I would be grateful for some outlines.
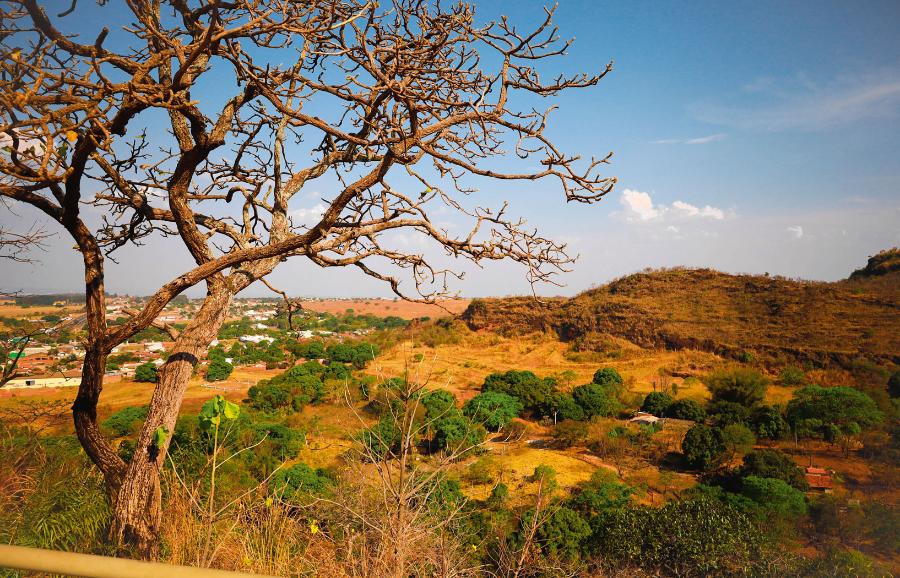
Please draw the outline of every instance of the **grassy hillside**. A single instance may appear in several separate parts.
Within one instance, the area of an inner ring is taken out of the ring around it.
[[[834,366],[848,367],[861,358],[896,364],[900,362],[900,274],[900,251],[893,249],[872,257],[868,265],[846,280],[833,283],[801,281],[777,277],[727,274],[709,269],[671,269],[636,273],[569,299],[554,298],[536,302],[531,298],[474,300],[462,317],[472,329],[487,329],[507,335],[550,330],[578,350],[607,351],[616,347],[612,338],[623,338],[644,348],[695,349],[745,361],[755,359],[773,365],[796,363],[825,367]]]

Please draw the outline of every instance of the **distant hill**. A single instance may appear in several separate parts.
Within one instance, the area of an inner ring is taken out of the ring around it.
[[[900,364],[900,251],[893,249],[872,257],[866,267],[853,273],[849,279],[833,283],[804,281],[757,275],[732,275],[709,269],[680,268],[636,273],[571,298],[550,298],[537,302],[532,298],[480,299],[472,302],[461,318],[473,329],[486,329],[508,335],[542,331],[553,332],[579,350],[604,350],[612,337],[623,338],[643,348],[697,349],[740,360],[756,359],[773,366],[791,363],[847,367],[862,357],[881,363]]]

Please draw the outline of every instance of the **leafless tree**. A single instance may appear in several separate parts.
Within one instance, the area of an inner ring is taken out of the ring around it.
[[[85,450],[104,475],[114,502],[113,539],[153,557],[159,525],[159,473],[167,448],[151,452],[152,433],[160,426],[172,430],[192,368],[216,335],[234,296],[291,256],[305,258],[321,267],[355,267],[405,297],[430,302],[446,293],[457,273],[396,242],[397,231],[417,232],[451,257],[475,262],[508,259],[524,265],[529,282],[549,282],[572,261],[563,245],[546,238],[509,214],[505,202],[494,208],[468,205],[467,196],[481,181],[556,181],[568,201],[592,204],[611,189],[615,180],[599,173],[609,156],[588,160],[563,152],[545,133],[553,106],[540,110],[524,104],[595,84],[610,70],[544,79],[540,73],[570,46],[559,39],[550,10],[537,28],[522,32],[505,19],[477,25],[474,8],[466,2],[445,6],[419,0],[311,0],[303,3],[290,0],[127,0],[130,22],[121,29],[128,39],[109,46],[107,28],[83,39],[64,30],[84,7],[76,5],[53,18],[34,0],[1,2],[0,64],[0,197],[35,207],[71,234],[84,262],[87,340],[82,381],[73,409],[76,431]],[[170,299],[202,281],[208,290],[202,307],[178,336],[155,389],[134,457],[125,464],[101,433],[96,417],[106,357],[113,347],[151,324]],[[178,236],[197,264],[156,290],[126,323],[108,327],[105,317],[104,264],[119,247],[162,235]],[[311,223],[294,222],[290,207],[314,182],[323,188],[322,210]],[[461,234],[439,227],[432,215],[449,210],[472,225]],[[504,171],[494,159],[507,156],[526,167],[520,171]],[[101,223],[80,211],[85,204],[103,209]]]

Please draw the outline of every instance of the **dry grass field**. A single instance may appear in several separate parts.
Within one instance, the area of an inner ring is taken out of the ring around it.
[[[36,306],[24,307],[16,305],[12,303],[4,303],[0,305],[0,317],[4,317],[22,319],[34,319],[49,315],[57,315],[62,316],[81,313],[84,311],[84,307],[79,305],[69,305],[60,307],[52,306]]]
[[[303,308],[308,310],[322,313],[343,314],[349,309],[353,310],[355,314],[369,314],[382,317],[394,316],[406,319],[413,319],[423,317],[441,317],[461,314],[467,307],[471,300],[465,299],[450,299],[441,301],[435,305],[373,298],[369,299],[302,301]]]

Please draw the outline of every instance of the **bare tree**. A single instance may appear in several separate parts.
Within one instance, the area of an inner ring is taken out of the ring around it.
[[[467,207],[467,197],[480,180],[517,181],[556,180],[568,201],[592,203],[611,190],[615,180],[598,173],[610,155],[588,161],[565,153],[544,134],[553,106],[543,110],[513,105],[596,84],[608,71],[542,79],[539,68],[567,50],[552,24],[552,9],[538,27],[523,33],[506,20],[478,26],[472,5],[460,3],[447,8],[418,0],[320,0],[192,1],[128,0],[131,21],[122,30],[128,39],[107,47],[107,28],[85,41],[65,31],[66,17],[50,18],[35,0],[2,1],[0,92],[0,133],[7,144],[0,158],[0,196],[37,208],[71,234],[85,264],[87,341],[82,381],[72,412],[82,446],[104,475],[115,505],[113,538],[153,557],[160,519],[159,473],[167,447],[151,452],[153,431],[174,426],[189,375],[219,329],[235,294],[271,273],[287,257],[303,257],[322,267],[355,267],[405,298],[432,301],[449,291],[448,281],[461,275],[396,242],[397,231],[417,232],[450,256],[475,262],[508,259],[522,264],[531,283],[549,282],[572,261],[563,245],[545,238],[500,207]],[[196,316],[179,334],[154,391],[133,459],[124,464],[101,433],[95,418],[106,358],[111,348],[151,324],[171,298],[203,281],[208,292]],[[126,323],[112,327],[105,320],[104,262],[117,248],[167,234],[178,236],[197,264],[160,287]],[[324,188],[321,213],[310,223],[294,222],[290,207],[313,182]],[[448,210],[471,223],[462,234],[439,227],[431,215]],[[525,170],[506,172],[492,159],[508,156],[503,147],[511,147]],[[101,223],[80,212],[85,203],[104,209]],[[63,14],[80,14],[75,4]]]

